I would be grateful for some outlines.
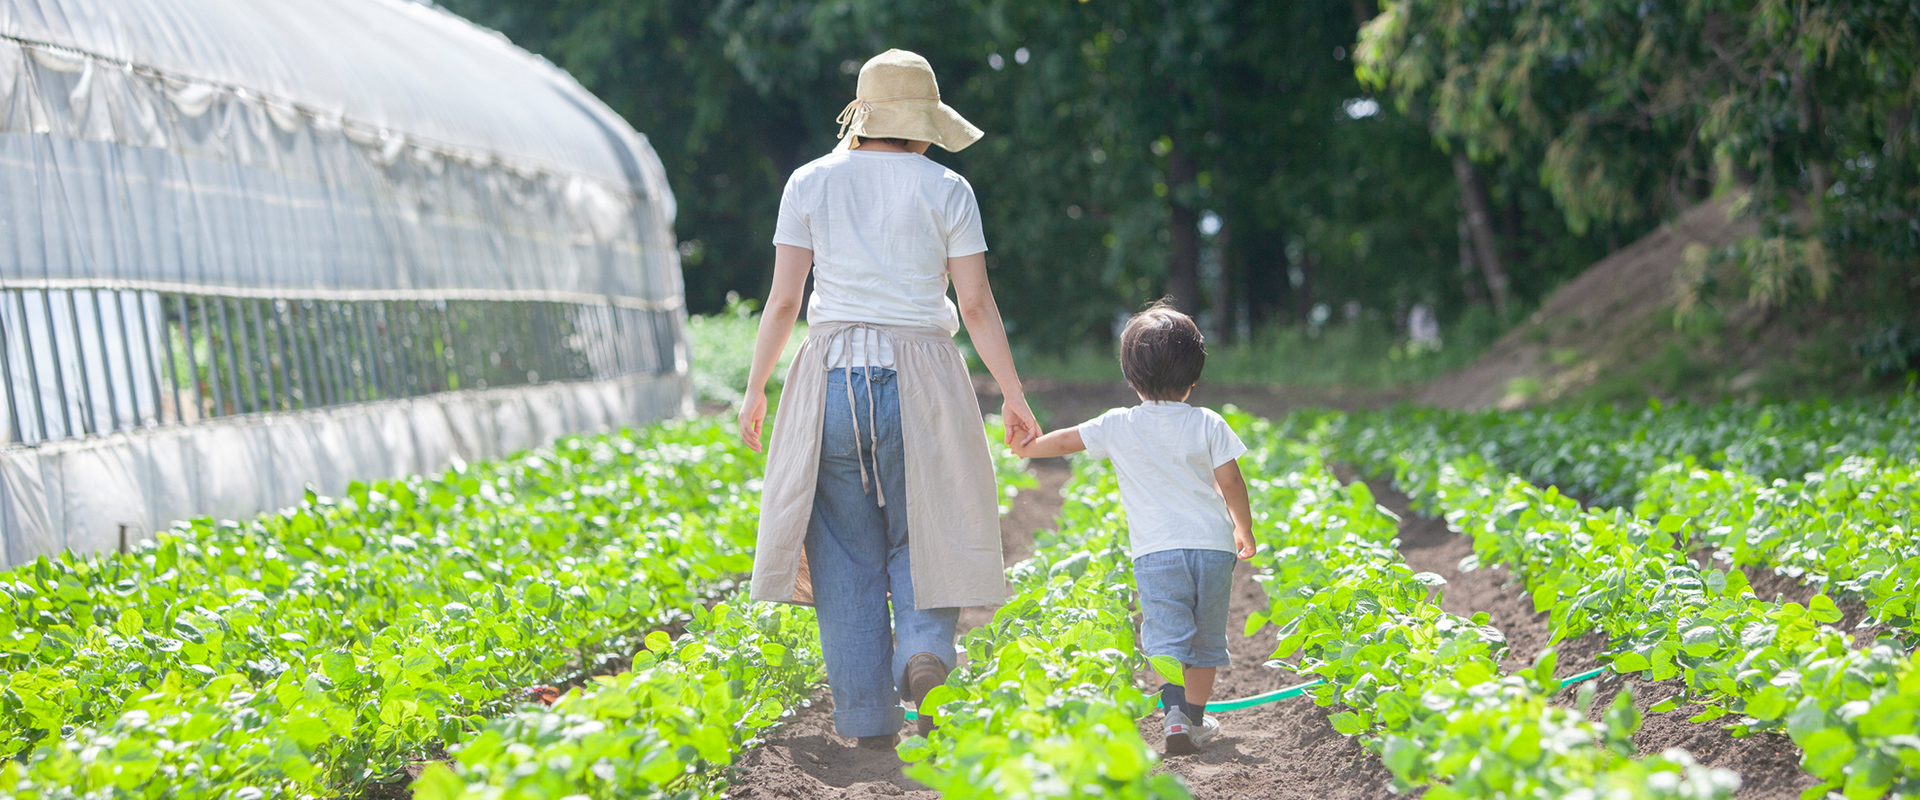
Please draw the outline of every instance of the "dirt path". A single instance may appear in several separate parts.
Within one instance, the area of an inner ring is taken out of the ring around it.
[[[1604,675],[1589,716],[1597,720],[1619,692],[1631,686],[1635,705],[1646,716],[1634,740],[1640,755],[1652,755],[1673,747],[1683,748],[1704,766],[1728,768],[1741,774],[1743,784],[1738,800],[1789,800],[1816,782],[1798,767],[1799,752],[1783,734],[1765,733],[1737,739],[1717,723],[1695,723],[1688,720],[1701,709],[1691,706],[1664,713],[1647,713],[1648,706],[1679,693],[1684,686],[1680,680],[1654,682]],[[1492,616],[1491,624],[1506,633],[1511,650],[1505,664],[1509,669],[1530,667],[1551,636],[1547,613],[1534,613],[1530,596],[1505,568],[1491,567],[1462,573],[1457,565],[1472,552],[1471,538],[1452,532],[1443,520],[1420,516],[1410,509],[1407,497],[1382,481],[1367,482],[1381,504],[1402,518],[1400,550],[1412,569],[1437,573],[1449,581],[1442,589],[1442,609],[1462,616],[1485,610]],[[1596,655],[1606,646],[1603,634],[1595,634],[1561,645],[1556,672],[1565,677],[1597,667]],[[1558,698],[1571,706],[1577,695],[1570,689]]]
[[[787,798],[822,800],[829,798],[899,797],[935,799],[938,795],[901,774],[902,762],[894,753],[861,749],[832,730],[832,696],[822,687],[811,704],[774,732],[768,742],[744,756],[729,797],[762,799]],[[1040,487],[1019,493],[1011,510],[1001,521],[1002,547],[1009,566],[1033,555],[1035,530],[1052,528],[1062,506],[1061,489],[1071,472],[1063,458],[1033,462]],[[992,609],[964,610],[960,623],[961,635],[991,620]]]
[[[1223,737],[1201,754],[1166,759],[1162,768],[1186,778],[1198,800],[1237,798],[1289,798],[1337,800],[1387,797],[1390,774],[1373,755],[1330,727],[1326,711],[1305,698],[1220,714]],[[816,800],[883,796],[934,799],[936,794],[901,775],[901,763],[893,754],[858,749],[831,730],[831,697],[823,690],[787,724],[743,758],[730,797]],[[1266,668],[1274,643],[1270,630],[1250,638],[1241,635],[1249,614],[1267,607],[1264,591],[1252,578],[1252,570],[1244,565],[1237,571],[1229,647],[1236,666],[1222,671],[1215,695],[1235,699],[1304,682],[1291,672]],[[1231,403],[1262,415],[1278,416],[1308,405],[1347,408],[1388,404],[1402,397],[1400,393],[1254,387],[1215,387],[1202,383],[1192,402],[1212,406]],[[1033,553],[1033,531],[1052,528],[1062,504],[1060,490],[1071,473],[1063,459],[1034,462],[1041,487],[1020,494],[1002,524],[1002,540],[1008,565]],[[1070,384],[1036,381],[1028,386],[1029,396],[1042,411],[1049,430],[1076,424],[1109,408],[1138,402],[1123,384]],[[991,380],[976,379],[982,409],[997,413],[1001,401]],[[970,609],[961,616],[962,633],[991,619],[991,609]],[[1163,738],[1157,714],[1142,723],[1142,735],[1158,750]]]
[[[1329,711],[1305,697],[1246,709],[1217,713],[1222,726],[1222,736],[1197,755],[1168,757],[1161,768],[1185,778],[1197,800],[1228,800],[1238,798],[1339,800],[1389,797],[1391,774],[1378,759],[1352,739],[1335,731],[1327,721]],[[1243,561],[1236,570],[1228,643],[1234,666],[1221,670],[1214,694],[1221,699],[1238,698],[1291,686],[1310,680],[1291,672],[1263,666],[1271,658],[1276,639],[1271,629],[1257,631],[1253,638],[1242,635],[1249,615],[1270,607],[1265,592],[1253,578],[1255,571]],[[1141,735],[1158,751],[1164,740],[1161,717],[1158,713],[1141,722]],[[1142,677],[1143,685],[1159,685],[1159,680]]]

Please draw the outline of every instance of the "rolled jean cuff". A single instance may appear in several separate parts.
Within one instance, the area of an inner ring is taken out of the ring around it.
[[[1169,648],[1161,652],[1148,653],[1149,657],[1167,656],[1177,659],[1185,668],[1214,668],[1231,666],[1230,654],[1226,648],[1201,647],[1177,649]]]
[[[898,732],[904,725],[904,709],[897,705],[886,707],[834,711],[834,728],[840,735],[850,738],[891,735]]]

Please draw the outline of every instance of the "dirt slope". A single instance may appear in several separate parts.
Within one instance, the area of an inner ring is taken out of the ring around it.
[[[1592,384],[1601,374],[1647,355],[1648,345],[1672,334],[1671,309],[1675,274],[1689,245],[1722,246],[1755,232],[1751,217],[1729,222],[1727,201],[1714,201],[1696,207],[1604,259],[1549,296],[1527,321],[1501,338],[1475,365],[1439,378],[1421,388],[1412,399],[1419,404],[1457,408],[1512,407],[1536,400],[1549,400]]]

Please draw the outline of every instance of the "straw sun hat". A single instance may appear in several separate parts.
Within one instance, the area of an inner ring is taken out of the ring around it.
[[[979,140],[985,134],[941,101],[934,73],[928,61],[917,53],[896,49],[890,49],[866,61],[859,73],[856,96],[839,115],[841,150],[850,146],[849,134],[865,138],[897,138],[931,142],[956,153]]]

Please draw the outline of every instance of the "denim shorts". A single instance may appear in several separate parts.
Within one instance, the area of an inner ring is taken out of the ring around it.
[[[1230,552],[1200,549],[1175,549],[1149,553],[1133,560],[1143,619],[1140,634],[1141,649],[1147,656],[1172,656],[1186,666],[1199,668],[1228,666],[1227,629],[1232,580],[1237,556]]]

